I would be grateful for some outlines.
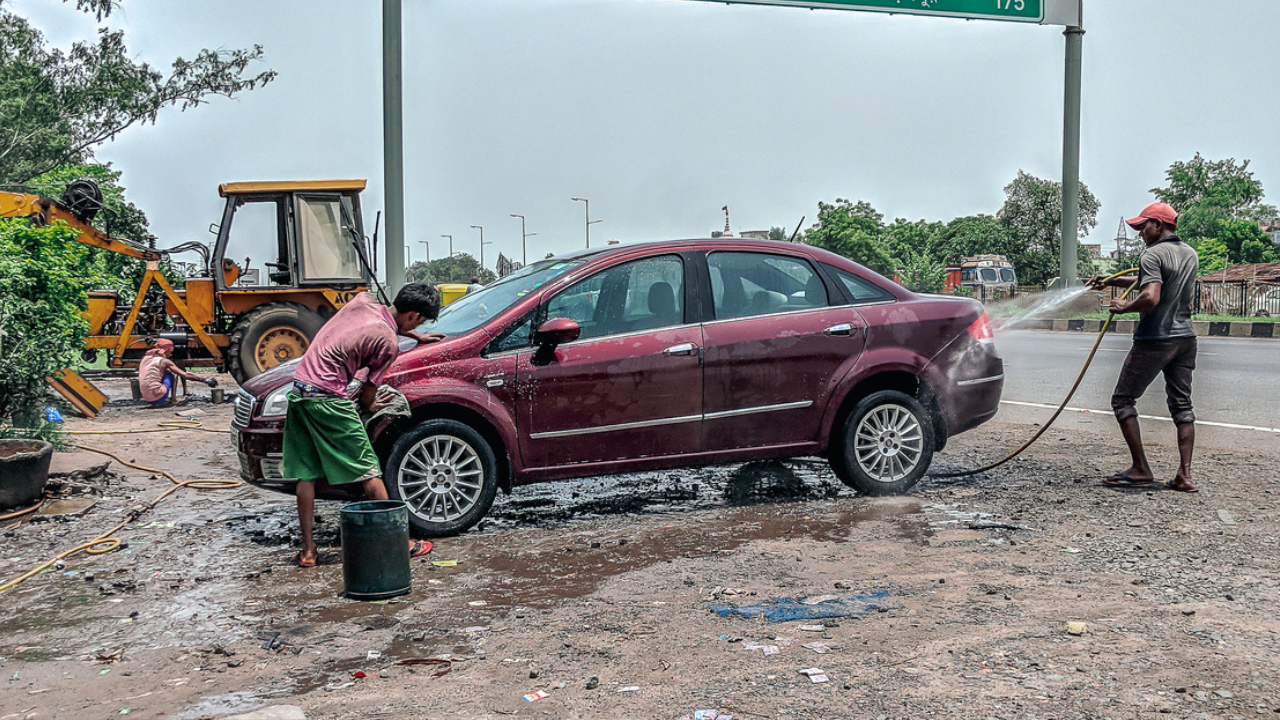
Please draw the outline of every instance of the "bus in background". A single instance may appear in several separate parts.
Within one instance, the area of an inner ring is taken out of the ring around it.
[[[965,259],[960,266],[949,267],[944,287],[948,293],[958,286],[969,288],[977,300],[984,301],[1010,298],[1016,294],[1017,282],[1016,274],[1012,266],[1003,255],[978,255]]]

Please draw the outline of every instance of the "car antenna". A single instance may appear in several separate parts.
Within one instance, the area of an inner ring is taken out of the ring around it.
[[[798,234],[806,216],[802,216],[795,230],[788,241],[789,242],[795,242],[795,239]]]

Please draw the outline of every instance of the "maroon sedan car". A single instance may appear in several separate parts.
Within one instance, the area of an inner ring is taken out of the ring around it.
[[[949,437],[986,421],[997,412],[1004,370],[983,306],[971,299],[917,295],[845,258],[805,245],[728,239],[661,242],[593,249],[541,261],[444,307],[437,321],[419,329],[447,335],[438,343],[416,347],[407,339],[386,381],[408,397],[414,417],[398,420],[374,438],[390,496],[408,504],[414,533],[434,537],[461,533],[485,516],[498,489],[553,479],[797,456],[824,455],[842,481],[866,494],[904,493],[920,479]],[[281,476],[281,434],[294,362],[251,379],[237,397],[232,431],[244,478],[261,487],[290,492],[294,482]],[[320,497],[346,496],[320,483]]]

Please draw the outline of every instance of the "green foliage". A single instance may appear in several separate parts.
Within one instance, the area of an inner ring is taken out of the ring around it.
[[[1207,160],[1197,153],[1191,161],[1173,163],[1165,173],[1169,186],[1150,190],[1158,199],[1171,205],[1179,214],[1178,232],[1183,239],[1213,236],[1213,223],[1230,218],[1252,221],[1254,224],[1271,221],[1280,215],[1275,206],[1263,203],[1264,192],[1260,182],[1248,170],[1249,160],[1237,164],[1234,158],[1218,161]]]
[[[1061,184],[1030,175],[1020,170],[1016,178],[1004,188],[1007,198],[996,217],[1007,227],[1016,245],[1024,249],[1020,252],[1007,256],[1013,265],[1021,283],[1041,285],[1056,277],[1060,266],[1062,210]],[[1079,189],[1078,237],[1085,237],[1096,224],[1100,203],[1082,182]],[[1083,253],[1079,258],[1078,265],[1093,266],[1091,260]]]
[[[786,241],[790,238],[786,229],[778,226],[774,226],[769,229],[768,235],[768,239],[774,241]]]
[[[35,437],[56,441],[60,436],[60,426],[45,422],[43,412],[46,402],[46,377],[74,364],[82,348],[88,324],[81,314],[87,306],[83,275],[89,248],[73,241],[76,233],[61,222],[38,229],[24,219],[0,219],[0,437]]]
[[[229,97],[272,81],[276,73],[267,70],[245,78],[247,68],[262,57],[261,46],[250,50],[200,50],[192,61],[177,57],[168,75],[134,59],[125,44],[123,32],[100,28],[96,42],[75,42],[67,53],[47,46],[44,36],[24,19],[0,6],[0,129],[0,182],[21,183],[68,164],[84,163],[93,156],[93,149],[134,124],[154,123],[161,109],[175,105],[184,110],[205,103],[211,95]],[[77,8],[94,12],[100,21],[115,5],[109,0],[77,0]]]
[[[487,284],[497,279],[496,273],[489,269],[481,268],[478,261],[471,255],[464,253],[457,253],[451,257],[441,258],[427,263],[419,261],[412,264],[406,271],[406,279],[411,282],[422,282],[431,284],[454,283],[469,283],[472,277],[478,277],[482,284]]]
[[[1216,238],[1211,237],[1189,242],[1196,250],[1199,260],[1198,274],[1202,276],[1223,269],[1228,266],[1228,249],[1222,241]]]
[[[926,253],[908,249],[905,261],[899,272],[899,278],[904,287],[914,292],[923,293],[940,293],[943,289],[947,273],[946,267],[941,263],[934,260]]]
[[[891,256],[897,258],[900,264],[909,263],[912,257],[937,258],[940,265],[946,253],[943,242],[945,227],[941,222],[927,222],[923,220],[913,222],[900,218],[884,228],[882,237]]]
[[[942,255],[940,259],[948,265],[958,265],[966,258],[982,254],[996,254],[1011,258],[1016,257],[1026,250],[1017,241],[1008,226],[993,216],[983,214],[957,218],[948,223],[942,233]]]
[[[881,239],[883,228],[883,216],[864,200],[855,204],[846,199],[838,198],[835,204],[820,202],[818,222],[804,233],[803,243],[827,250],[851,259],[883,275],[892,276],[897,263]]]

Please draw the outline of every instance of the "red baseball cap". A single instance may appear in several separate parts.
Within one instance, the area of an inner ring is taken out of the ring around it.
[[[1147,220],[1152,219],[1161,221],[1175,228],[1177,225],[1177,213],[1170,205],[1161,202],[1157,202],[1149,205],[1143,209],[1139,216],[1125,221],[1129,226],[1135,229],[1140,229],[1143,223]]]
[[[173,342],[165,338],[157,339],[153,349],[158,350],[162,350],[170,352],[174,351],[175,347]]]

